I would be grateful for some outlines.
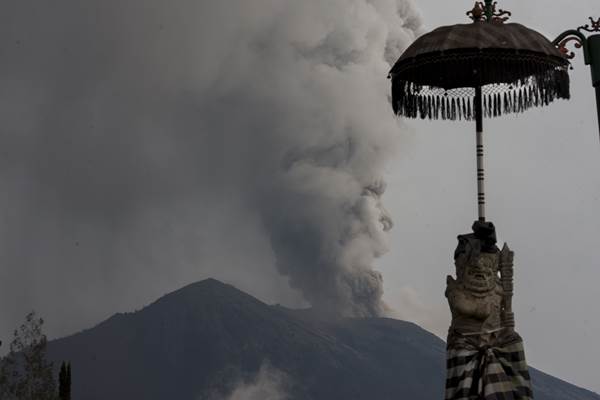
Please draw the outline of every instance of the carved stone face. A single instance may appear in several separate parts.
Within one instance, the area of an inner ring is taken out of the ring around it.
[[[477,260],[468,263],[462,275],[463,281],[466,288],[475,292],[487,292],[495,288],[498,268],[498,259],[496,254],[481,253]]]

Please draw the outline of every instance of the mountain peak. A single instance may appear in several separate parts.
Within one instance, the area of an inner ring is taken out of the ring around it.
[[[171,294],[184,291],[197,290],[234,290],[237,292],[242,292],[231,285],[225,283],[213,278],[208,278],[206,279],[189,284],[171,293]]]
[[[136,313],[118,315],[91,329],[67,338],[49,342],[48,357],[54,361],[68,360],[77,366],[78,374],[73,383],[73,396],[82,400],[114,399],[119,400],[138,398],[149,400],[177,399],[186,400],[214,398],[215,394],[230,394],[239,382],[250,382],[259,374],[264,364],[290,378],[289,399],[327,400],[332,398],[373,399],[394,399],[402,392],[402,397],[414,400],[432,400],[442,396],[445,379],[445,344],[438,338],[411,324],[395,320],[378,318],[326,320],[313,317],[310,311],[295,312],[279,307],[269,306],[230,285],[214,279],[207,279],[186,286],[163,297]],[[600,400],[599,396],[563,382],[532,369],[537,400]]]
[[[243,293],[238,289],[231,285],[225,283],[213,278],[208,278],[206,279],[189,284],[171,293],[167,294],[167,296],[169,295],[186,292],[213,291],[233,291],[239,293]]]
[[[213,278],[203,280],[193,283],[163,296],[148,307],[152,307],[154,304],[158,304],[166,302],[177,302],[181,304],[198,301],[210,303],[228,301],[249,301],[253,303],[258,303],[265,304],[233,286],[222,282]]]

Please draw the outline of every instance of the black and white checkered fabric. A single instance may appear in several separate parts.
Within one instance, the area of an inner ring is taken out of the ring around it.
[[[530,377],[525,357],[522,339],[500,347],[494,347],[478,348],[467,346],[457,349],[449,348],[447,363],[446,400],[529,400],[533,398]]]

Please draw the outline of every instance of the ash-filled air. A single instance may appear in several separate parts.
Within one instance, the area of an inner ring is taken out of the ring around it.
[[[63,332],[84,326],[117,309],[124,309],[211,273],[244,288],[263,285],[270,277],[250,268],[269,260],[314,307],[342,315],[366,316],[383,313],[381,276],[373,268],[374,259],[386,252],[386,233],[393,223],[382,205],[384,169],[399,148],[400,126],[389,107],[389,66],[414,38],[421,22],[410,0],[221,0],[217,1],[153,0],[56,0],[51,2],[3,1],[0,22],[0,110],[1,124],[0,211],[0,302],[11,305],[0,321],[0,332],[10,332],[28,310],[34,307],[51,322],[50,331]],[[269,249],[270,256],[259,256],[254,239]],[[227,276],[228,265],[248,265],[248,273],[240,267]]]

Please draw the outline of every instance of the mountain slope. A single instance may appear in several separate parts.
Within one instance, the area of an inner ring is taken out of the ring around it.
[[[82,400],[108,399],[115,400],[146,399],[211,400],[227,394],[240,382],[252,379],[266,362],[289,377],[291,382],[287,390],[290,398],[306,400],[359,399],[389,399],[436,400],[443,398],[445,358],[445,344],[435,336],[410,323],[388,319],[344,319],[336,321],[319,320],[306,312],[296,312],[280,307],[267,305],[233,287],[214,280],[206,280],[186,287],[163,297],[139,312],[128,314],[117,314],[92,329],[49,343],[49,356],[56,360],[71,360],[73,367],[73,397]],[[532,372],[538,400],[600,400],[599,396],[536,371]]]

